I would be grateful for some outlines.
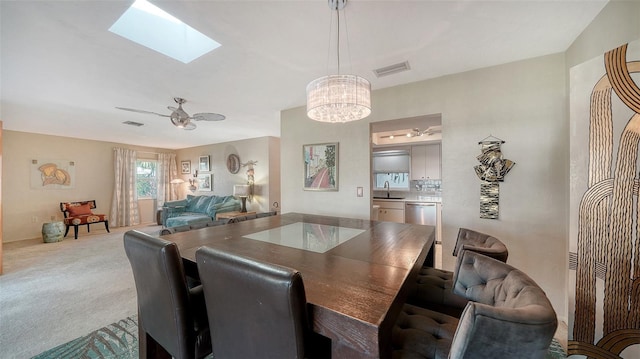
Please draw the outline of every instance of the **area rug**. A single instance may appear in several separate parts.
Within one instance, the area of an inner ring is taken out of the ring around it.
[[[60,358],[73,359],[138,359],[138,335],[137,316],[131,316],[90,333],[88,335],[78,338],[37,355],[32,359],[56,359]],[[566,354],[560,344],[554,338],[544,359],[554,359],[567,358]],[[214,359],[210,354],[206,359]]]
[[[92,332],[85,336],[78,338],[37,355],[32,358],[43,359],[65,358],[112,359],[138,359],[138,335],[137,316],[132,316]]]

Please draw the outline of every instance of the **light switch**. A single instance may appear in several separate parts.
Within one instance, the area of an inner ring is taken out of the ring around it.
[[[357,187],[357,197],[363,197],[363,187]]]

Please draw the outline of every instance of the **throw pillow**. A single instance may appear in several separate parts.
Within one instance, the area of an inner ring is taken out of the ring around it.
[[[84,215],[88,215],[92,214],[91,209],[90,203],[86,203],[78,206],[67,206],[67,210],[70,216],[72,217]]]

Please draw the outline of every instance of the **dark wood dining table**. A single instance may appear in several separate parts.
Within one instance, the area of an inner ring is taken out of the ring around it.
[[[309,305],[311,320],[314,331],[332,340],[332,358],[385,358],[391,355],[391,329],[412,286],[415,282],[414,278],[423,264],[432,264],[435,227],[428,226],[364,220],[296,213],[288,213],[230,224],[171,234],[161,237],[177,244],[183,258],[186,272],[197,270],[195,263],[195,252],[202,246],[214,247],[238,254],[296,269],[301,272]],[[266,230],[283,229],[302,224],[309,226],[303,241],[307,249],[291,247],[291,238],[276,238],[290,232],[278,232],[265,237]],[[321,253],[323,241],[336,242],[335,234],[343,228],[342,233],[351,231],[352,238],[339,240],[338,245]],[[271,242],[249,238],[258,236],[271,238]]]

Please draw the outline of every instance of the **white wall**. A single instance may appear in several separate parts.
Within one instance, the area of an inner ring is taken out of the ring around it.
[[[253,139],[201,146],[177,150],[178,173],[185,181],[180,190],[181,198],[184,198],[187,194],[206,195],[233,195],[233,184],[245,184],[247,180],[247,167],[242,167],[238,173],[232,175],[226,167],[227,155],[232,154],[237,154],[244,165],[250,160],[258,162],[254,167],[254,196],[252,200],[247,202],[247,211],[267,212],[274,201],[280,201],[279,186],[280,169],[277,154],[279,154],[279,139],[274,137],[262,137]],[[213,173],[213,191],[198,191],[192,192],[188,190],[188,184],[189,175],[182,175],[180,169],[180,161],[190,160],[192,170],[198,168],[198,156],[210,155],[210,171],[201,173]]]
[[[510,251],[510,263],[522,269],[539,282],[548,294],[561,318],[566,317],[565,300],[565,279],[562,275],[565,263],[566,231],[564,192],[564,171],[568,154],[565,129],[566,114],[565,72],[563,55],[558,54],[375,91],[372,97],[373,109],[370,118],[350,124],[323,124],[306,119],[304,107],[283,111],[281,117],[283,212],[291,211],[370,218],[370,160],[369,123],[378,121],[441,113],[443,129],[442,152],[443,206],[443,264],[446,269],[453,269],[454,258],[450,256],[459,227],[467,227],[492,234],[504,241]],[[479,151],[478,142],[490,134],[506,140],[503,155],[517,163],[500,186],[500,220],[479,219],[479,193],[480,183],[473,170]],[[340,142],[339,192],[311,192],[302,190],[302,144]],[[356,198],[356,186],[364,186],[365,198]]]

